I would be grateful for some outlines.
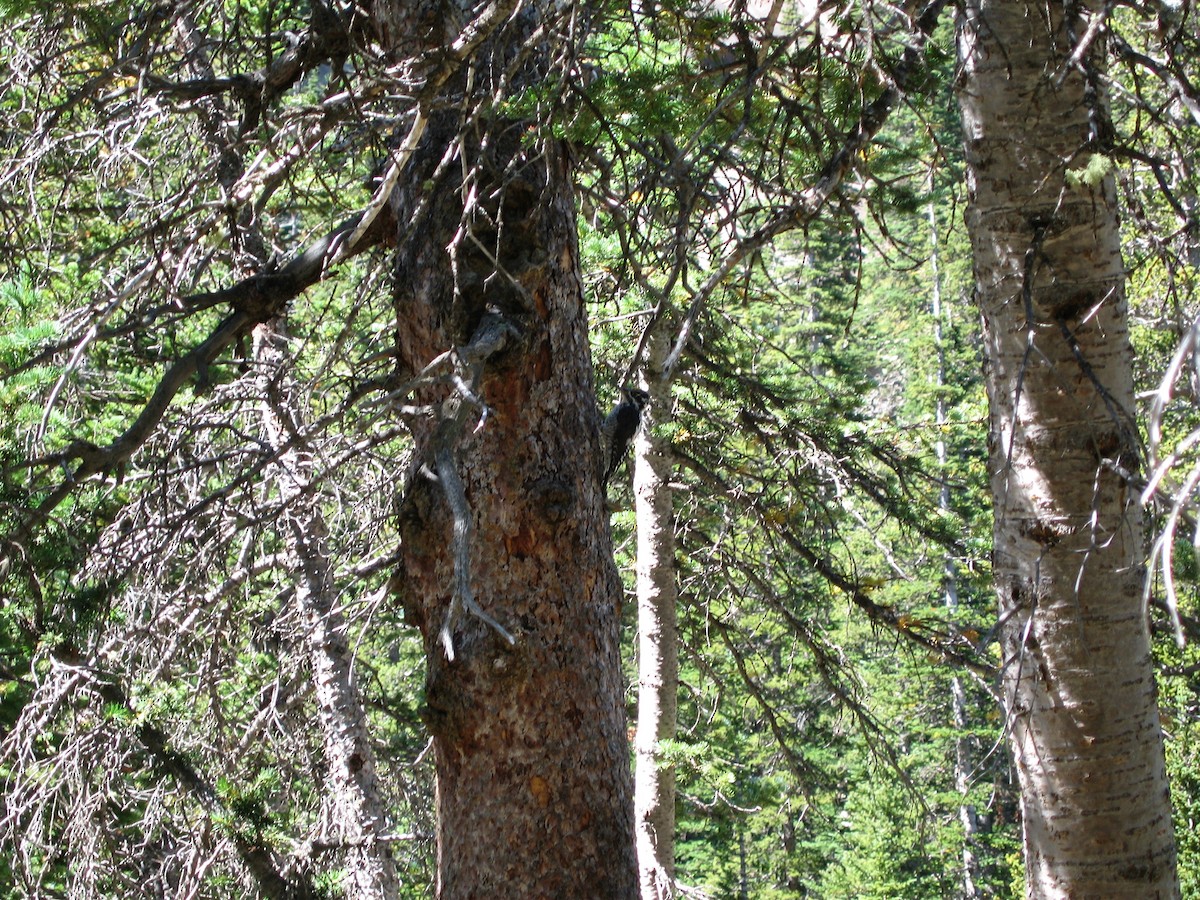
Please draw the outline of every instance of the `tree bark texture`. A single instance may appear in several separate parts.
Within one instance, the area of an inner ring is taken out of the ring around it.
[[[1144,536],[1137,491],[1128,480],[1139,464],[1126,304],[1114,182],[1101,155],[1111,142],[1100,63],[1103,40],[1100,3],[1041,4],[968,0],[959,26],[960,98],[971,193],[968,212],[978,300],[983,318],[986,379],[990,403],[990,465],[995,507],[994,574],[998,597],[1009,737],[1021,784],[1027,895],[1036,898],[1168,898],[1178,896],[1176,856],[1142,589],[1145,575]]]
[[[398,226],[395,300],[399,378],[424,372],[434,383],[417,391],[416,400],[438,412],[413,422],[418,455],[424,463],[399,505],[402,559],[395,581],[407,616],[423,633],[427,659],[424,718],[433,736],[437,778],[438,846],[437,894],[441,898],[633,898],[637,892],[632,795],[619,649],[620,582],[613,562],[601,472],[599,427],[581,282],[570,166],[563,148],[521,122],[487,111],[469,121],[463,113],[503,83],[532,84],[545,76],[548,50],[526,43],[541,11],[527,4],[484,44],[462,74],[448,80],[410,167],[390,199]],[[389,4],[384,34],[426,35],[422,5]],[[431,47],[441,50],[443,37],[430,29]]]
[[[341,612],[326,538],[327,528],[313,476],[313,450],[303,438],[302,401],[287,370],[286,333],[278,319],[255,329],[255,361],[261,368],[260,381],[264,388],[263,420],[265,437],[277,456],[266,474],[274,481],[283,510],[278,522],[294,584],[295,600],[305,626],[304,643],[311,669],[326,763],[324,820],[317,841],[324,847],[338,849],[344,862],[343,889],[348,900],[389,900],[399,894],[396,870],[386,838],[387,818],[378,780],[365,709],[354,676],[354,661],[345,618]]]
[[[675,767],[664,759],[661,743],[675,738],[677,719],[678,662],[677,592],[671,482],[672,465],[669,450],[654,432],[654,421],[666,421],[670,414],[670,384],[661,374],[661,359],[665,355],[667,335],[651,337],[646,388],[651,397],[642,415],[642,426],[634,442],[634,479],[637,534],[638,666],[638,712],[635,745],[635,820],[641,899],[664,900],[674,896]]]

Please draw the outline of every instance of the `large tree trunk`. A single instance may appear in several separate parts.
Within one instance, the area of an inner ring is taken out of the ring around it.
[[[425,135],[391,200],[399,227],[396,278],[396,347],[401,380],[430,368],[416,398],[436,412],[413,425],[423,472],[416,474],[400,506],[402,565],[394,580],[409,619],[422,630],[427,657],[424,718],[433,736],[437,778],[438,846],[437,893],[442,898],[636,897],[632,796],[619,650],[620,583],[613,562],[600,470],[599,426],[578,260],[572,184],[567,156],[555,141],[486,110],[464,126],[464,113],[512,78],[518,87],[545,79],[550,51],[544,33],[517,64],[515,52],[539,21],[528,5],[479,49],[470,79],[461,73],[446,81],[450,110],[430,112]],[[383,34],[412,33],[438,51],[456,38],[440,36],[409,4],[389,4]]]
[[[1034,898],[1177,897],[1176,857],[1142,590],[1145,543],[1136,490],[1127,481],[1139,464],[1124,283],[1113,179],[1099,156],[1111,140],[1098,65],[1103,36],[1089,29],[1102,4],[1045,4],[968,0],[960,27],[960,95],[971,195],[968,216],[984,330],[995,519],[994,573],[998,596],[1010,743],[1021,783],[1027,893]]]
[[[641,900],[664,900],[674,896],[675,767],[664,758],[662,743],[676,736],[678,676],[677,592],[671,482],[672,460],[663,438],[654,434],[653,423],[669,419],[671,398],[670,382],[662,376],[661,363],[665,353],[666,336],[658,332],[651,337],[646,387],[650,396],[634,446],[637,537],[638,664],[638,713],[635,746],[635,817]]]

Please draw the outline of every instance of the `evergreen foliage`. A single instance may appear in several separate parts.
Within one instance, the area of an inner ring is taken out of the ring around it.
[[[581,255],[601,405],[615,397],[644,329],[666,320],[683,340],[667,433],[677,464],[676,524],[682,654],[678,739],[663,751],[678,773],[677,877],[700,897],[920,898],[961,896],[964,841],[978,860],[977,897],[1011,897],[1019,881],[1020,826],[997,693],[983,394],[952,100],[952,28],[943,22],[906,77],[906,98],[839,186],[803,222],[780,218],[800,201],[871,102],[893,87],[917,26],[888,7],[855,3],[765,36],[736,14],[669,1],[636,16],[623,4],[598,4],[574,82],[552,81],[504,100],[507,115],[535,120],[528,138],[569,142],[578,165]],[[0,533],[7,549],[0,577],[0,898],[149,895],[189,879],[198,897],[226,898],[247,891],[246,848],[308,868],[315,896],[336,896],[345,854],[323,851],[323,752],[281,523],[289,510],[264,475],[271,463],[244,347],[197,365],[138,452],[103,471],[78,467],[134,429],[170,367],[217,331],[228,312],[216,294],[252,275],[271,274],[366,203],[402,136],[405,105],[360,34],[314,52],[312,66],[238,107],[237,74],[268,71],[311,29],[318,3],[200,4],[190,19],[207,52],[185,53],[161,14],[144,5],[5,3],[2,215],[7,228],[0,297]],[[294,337],[287,372],[301,387],[318,493],[380,771],[403,897],[429,897],[434,879],[434,788],[426,738],[422,648],[390,585],[399,494],[415,470],[410,429],[416,374],[394,371],[386,247],[380,246],[286,304]],[[1185,896],[1200,892],[1197,663],[1200,609],[1191,505],[1197,490],[1196,356],[1171,369],[1180,340],[1196,333],[1197,195],[1191,152],[1199,128],[1195,92],[1177,60],[1197,59],[1194,34],[1180,26],[1155,46],[1135,8],[1113,12],[1120,146],[1071,172],[1081,186],[1115,171],[1122,184],[1141,388],[1157,435],[1150,462],[1169,460],[1157,513],[1169,568],[1149,589]],[[623,472],[610,493],[619,566],[630,584],[635,523]],[[214,118],[237,135],[234,158],[203,137]],[[692,302],[714,271],[744,250],[702,305]],[[154,81],[170,64],[190,72],[172,85]],[[962,808],[971,807],[979,830],[964,834]],[[936,322],[930,298],[935,282],[944,300]]]

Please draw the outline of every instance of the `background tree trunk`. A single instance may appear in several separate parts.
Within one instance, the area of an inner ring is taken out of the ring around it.
[[[327,796],[318,849],[341,851],[345,860],[343,886],[347,900],[390,900],[398,895],[397,875],[386,838],[387,817],[378,782],[365,710],[353,673],[355,665],[345,618],[340,609],[327,542],[327,527],[319,503],[319,484],[313,483],[314,451],[306,441],[302,402],[287,366],[286,331],[278,319],[255,328],[255,357],[263,390],[263,423],[265,436],[277,457],[267,473],[275,482],[283,508],[279,528],[293,582],[296,603],[306,630],[303,639],[311,668],[325,754]]]
[[[1127,480],[1139,465],[1126,306],[1114,183],[1102,154],[1112,141],[1097,67],[1103,35],[1098,29],[1101,4],[1034,4],[969,0],[960,24],[960,97],[971,194],[968,213],[978,298],[983,316],[987,383],[991,408],[991,477],[995,507],[994,552],[1010,742],[1022,786],[1027,894],[1039,898],[1178,896],[1175,850],[1142,591],[1145,543],[1137,492]]]
[[[961,893],[962,900],[975,900],[981,895],[978,887],[980,871],[975,849],[979,830],[976,809],[968,798],[974,766],[968,716],[969,706],[963,680],[957,673],[950,676],[952,721],[955,732],[954,785],[962,799],[959,808],[959,819],[963,831]],[[933,321],[934,341],[937,358],[935,380],[937,392],[935,403],[935,423],[938,429],[935,450],[940,481],[938,508],[948,515],[951,511],[951,493],[947,446],[944,435],[947,422],[946,377],[947,373],[944,328],[947,317],[943,311],[938,224],[935,203],[931,200],[927,206],[930,240],[931,317]],[[944,559],[944,607],[952,621],[958,616],[960,606],[957,567],[953,556],[947,553]]]
[[[634,477],[637,537],[638,666],[638,716],[635,749],[635,821],[641,894],[642,900],[661,900],[674,896],[675,770],[663,755],[660,742],[672,740],[676,735],[678,672],[677,581],[671,487],[672,459],[663,439],[652,431],[655,421],[667,421],[672,413],[670,383],[662,375],[661,362],[665,354],[666,335],[654,334],[649,341],[646,388],[650,396],[634,446]]]

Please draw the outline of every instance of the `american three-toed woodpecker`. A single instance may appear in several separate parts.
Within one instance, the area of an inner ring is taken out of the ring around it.
[[[610,478],[622,461],[641,423],[641,414],[649,399],[648,393],[639,389],[621,388],[622,398],[605,419],[602,428],[606,439],[607,457],[602,483],[606,486]]]

